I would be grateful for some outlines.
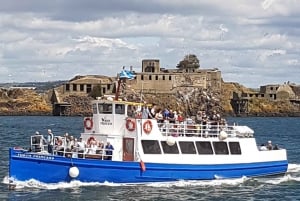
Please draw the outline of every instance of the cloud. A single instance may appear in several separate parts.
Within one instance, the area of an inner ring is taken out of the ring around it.
[[[142,59],[160,59],[161,67],[168,68],[175,68],[177,64],[188,53],[196,54],[200,61],[201,68],[219,68],[225,81],[235,81],[250,87],[257,87],[269,83],[280,83],[287,80],[298,83],[300,79],[296,75],[300,73],[299,58],[300,47],[299,40],[300,29],[299,10],[296,0],[255,0],[251,1],[193,0],[180,1],[154,0],[143,1],[133,0],[124,1],[120,0],[101,1],[95,0],[82,1],[78,0],[50,1],[31,0],[23,1],[12,0],[8,1],[0,0],[0,35],[1,39],[0,52],[0,82],[9,82],[13,81],[24,82],[29,81],[66,80],[71,79],[75,75],[97,74],[115,76],[122,66],[133,66],[135,71],[141,71],[141,65]],[[282,78],[283,73],[287,78]]]

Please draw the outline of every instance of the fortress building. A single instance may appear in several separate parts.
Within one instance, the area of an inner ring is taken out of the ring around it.
[[[221,71],[216,68],[210,69],[200,69],[200,63],[198,59],[195,55],[186,55],[183,60],[179,62],[175,69],[171,69],[161,68],[159,59],[148,59],[142,60],[142,72],[133,72],[132,69],[128,69],[135,75],[134,79],[126,81],[127,93],[160,94],[170,94],[175,93],[179,90],[186,90],[186,88],[198,88],[207,89],[209,88],[219,92],[221,91],[221,85],[222,81],[221,76]],[[90,95],[96,91],[99,96],[115,94],[117,81],[118,77],[111,77],[100,75],[87,75],[85,76],[77,76],[60,86],[54,89],[51,98],[52,103],[54,106],[54,113],[57,115],[61,115],[65,109],[71,105],[63,100],[68,96],[86,96]]]
[[[179,90],[183,87],[197,87],[201,88],[206,89],[210,87],[217,91],[221,91],[221,72],[217,68],[211,69],[201,69],[196,64],[196,67],[183,66],[181,67],[179,63],[176,69],[169,69],[161,68],[159,60],[155,59],[148,59],[142,61],[142,72],[135,72],[136,76],[134,80],[127,81],[128,83],[132,90],[133,90],[145,93],[173,93]]]

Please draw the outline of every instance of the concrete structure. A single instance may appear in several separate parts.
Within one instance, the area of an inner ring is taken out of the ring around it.
[[[191,58],[191,60],[184,60],[179,63],[176,69],[166,69],[160,67],[160,61],[157,59],[148,59],[142,60],[142,72],[133,72],[137,76],[132,80],[126,80],[127,89],[127,93],[155,93],[153,94],[162,93],[166,93],[170,94],[175,93],[183,87],[197,87],[205,89],[210,87],[217,91],[221,91],[221,85],[222,81],[221,77],[221,73],[217,68],[209,69],[199,69],[200,65],[196,55],[187,55],[185,59]],[[117,78],[98,75],[88,75],[86,76],[77,76],[70,80],[70,81],[55,89],[51,96],[52,103],[55,107],[57,115],[63,113],[63,108],[69,107],[68,103],[63,102],[64,97],[72,95],[81,96],[88,96],[96,86],[101,87],[101,96],[113,94],[116,89]],[[183,66],[179,66],[181,62],[185,62]]]
[[[200,87],[204,89],[211,87],[217,91],[221,91],[221,83],[222,81],[221,76],[221,72],[217,68],[211,69],[184,68],[182,69],[170,69],[160,68],[159,60],[155,59],[148,59],[142,61],[142,72],[135,72],[136,76],[134,80],[131,80],[127,82],[130,87],[130,89],[140,93],[141,91],[144,93],[174,93],[182,87]]]
[[[232,105],[236,114],[248,113],[248,109],[249,101],[252,99],[266,99],[270,101],[289,101],[296,104],[300,104],[300,86],[294,85],[296,84],[290,84],[289,82],[281,85],[279,84],[274,84],[262,86],[261,85],[259,91],[255,92],[247,93],[239,93],[233,92]]]

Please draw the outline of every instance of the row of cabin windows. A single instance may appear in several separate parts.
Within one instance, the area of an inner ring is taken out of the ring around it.
[[[84,86],[86,86],[86,93],[90,93],[92,90],[92,85],[90,84],[66,84],[65,86],[65,90],[68,91],[70,91],[71,89],[70,89],[72,85],[72,90],[73,91],[77,91],[84,92]],[[107,84],[105,89],[105,87],[102,88],[102,92],[105,93],[106,93],[106,90],[110,90],[112,86],[111,84]]]
[[[166,77],[168,76],[163,75],[161,76],[155,75],[155,80],[159,80],[159,78],[162,80],[166,80]],[[145,80],[143,79],[147,76],[145,75],[141,75],[141,80]],[[148,75],[148,80],[152,80],[152,75]],[[172,80],[172,76],[170,74],[168,77],[168,80],[172,81],[170,80]]]
[[[97,104],[93,104],[92,106],[93,112],[93,114],[98,114],[96,113],[103,114],[112,114],[113,112],[113,104],[107,103],[98,103],[98,111],[97,108]],[[115,104],[115,114],[125,114],[125,105],[123,104]],[[129,113],[132,111],[128,109],[130,108],[128,105],[127,115],[130,116]]]
[[[239,142],[228,142],[218,141],[214,142],[206,141],[198,141],[194,142],[188,141],[179,141],[173,145],[172,146],[168,145],[166,141],[148,140],[142,140],[142,145],[144,153],[145,154],[179,154],[181,151],[181,154],[189,154],[210,155],[214,154],[219,155],[226,155],[230,154],[235,155],[240,155],[241,151]],[[179,148],[180,146],[180,150],[179,152]]]

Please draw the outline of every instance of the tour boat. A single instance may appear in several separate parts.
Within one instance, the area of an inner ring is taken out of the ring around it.
[[[30,149],[26,150],[19,147],[9,149],[9,177],[13,180],[24,181],[32,179],[47,183],[68,182],[75,180],[86,182],[140,183],[147,182],[158,182],[182,180],[205,180],[276,175],[283,174],[287,171],[288,164],[286,150],[279,147],[268,148],[257,145],[253,130],[246,126],[234,125],[202,125],[187,121],[171,123],[167,121],[159,124],[156,119],[144,118],[131,112],[143,107],[143,104],[109,99],[95,99],[92,103],[93,117],[84,117],[84,131],[81,135],[82,140],[88,144],[93,141],[105,144],[108,142],[113,146],[113,150],[107,150],[103,147],[97,147],[93,154],[87,151],[91,147],[86,147],[82,153],[74,143],[72,149],[65,148],[60,151],[56,150],[57,146],[55,141],[52,154],[47,152],[47,143],[40,134],[32,135]],[[65,136],[55,136],[54,140],[59,138],[65,142],[69,139]]]
[[[93,116],[83,118],[84,132],[80,134],[80,144],[68,136],[55,136],[48,142],[38,133],[32,136],[29,149],[14,147],[9,149],[9,177],[11,181],[27,181],[33,179],[46,183],[69,182],[75,180],[83,182],[141,183],[150,182],[160,182],[184,180],[206,180],[251,177],[268,176],[285,174],[288,166],[287,154],[286,149],[280,147],[268,145],[258,145],[254,136],[254,131],[247,126],[235,125],[230,125],[219,123],[196,124],[190,119],[172,122],[167,120],[159,123],[156,119],[145,117],[140,112],[151,106],[141,103],[122,101],[117,95],[113,98],[109,97],[96,99],[91,102]],[[120,81],[125,77],[133,77],[129,72],[125,76],[120,74]],[[53,150],[47,151],[47,143],[53,144]],[[108,142],[111,146],[105,146]]]

